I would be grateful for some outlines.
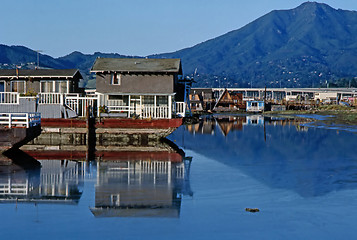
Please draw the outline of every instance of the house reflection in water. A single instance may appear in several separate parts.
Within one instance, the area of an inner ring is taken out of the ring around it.
[[[303,129],[299,125],[308,121],[302,118],[268,117],[262,115],[256,114],[252,115],[233,115],[229,116],[221,115],[215,115],[205,118],[197,124],[188,125],[186,126],[188,131],[193,134],[208,134],[213,135],[218,132],[225,136],[227,136],[229,132],[234,131],[242,131],[244,127],[249,126],[254,126],[275,125],[296,125],[298,128]]]
[[[41,168],[26,170],[21,167],[16,165],[6,166],[0,166],[0,202],[37,202],[73,204],[77,204],[82,194],[80,189],[83,185],[82,177],[83,167],[81,162],[55,161],[40,161],[42,166]]]
[[[97,183],[95,189],[95,207],[90,209],[95,217],[153,217],[176,218],[180,217],[181,200],[183,195],[193,196],[189,183],[189,175],[191,158],[182,156],[185,154],[170,151],[132,152],[119,152],[115,155],[115,159],[107,159],[97,163]]]

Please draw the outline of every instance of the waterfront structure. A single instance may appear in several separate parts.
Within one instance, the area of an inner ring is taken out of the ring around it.
[[[191,89],[189,97],[192,111],[207,111],[212,110],[215,104],[215,101],[212,90],[211,88],[193,88],[195,89]]]
[[[213,110],[220,111],[229,111],[236,110],[245,109],[245,105],[243,101],[243,97],[242,93],[232,92],[230,92],[226,89],[225,89],[218,99],[213,109]]]
[[[250,100],[263,100],[263,99],[271,101],[284,101],[295,100],[299,95],[303,99],[314,99],[317,94],[322,93],[336,93],[339,100],[340,99],[346,99],[350,97],[357,97],[357,88],[227,88],[228,92],[232,92],[243,93],[243,101]],[[212,88],[212,92],[216,97],[217,100],[221,94],[227,89],[225,88]],[[320,98],[321,101],[325,100],[325,98]]]
[[[96,74],[96,92],[98,95],[98,105],[104,116],[124,117],[133,118],[169,119],[176,115],[181,116],[185,116],[185,85],[179,82],[182,75],[182,68],[180,59],[155,59],[133,58],[97,58],[91,70],[91,72]]]
[[[284,105],[288,106],[290,104],[301,106],[316,105],[318,102],[324,104],[337,103],[341,101],[349,103],[351,105],[356,105],[357,93],[357,88],[192,88],[191,90],[190,97],[193,111],[201,111],[203,103],[208,101],[203,98],[201,93],[205,92],[205,96],[212,96],[212,104],[214,105],[226,98],[228,95],[238,94],[242,94],[244,104],[248,101],[263,100],[274,105]]]
[[[31,95],[39,93],[60,93],[64,94],[75,93],[79,92],[78,82],[83,78],[78,69],[16,69],[0,69],[0,89],[3,89],[3,92],[8,92],[19,93],[25,95]]]
[[[78,101],[80,96],[83,91],[79,87],[79,81],[83,78],[78,69],[0,69],[0,112],[40,112],[43,118],[67,118],[76,117],[84,111],[78,111]]]
[[[265,107],[265,105],[264,101],[258,101],[254,100],[252,101],[246,101],[246,111],[249,112],[263,112]]]

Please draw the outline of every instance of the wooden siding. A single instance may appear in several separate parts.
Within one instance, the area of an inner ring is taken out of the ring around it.
[[[104,93],[149,93],[147,94],[156,93],[174,93],[174,83],[175,75],[145,75],[123,74],[121,76],[121,85],[111,85],[111,73],[108,74],[97,74],[96,79],[96,86],[97,92]]]

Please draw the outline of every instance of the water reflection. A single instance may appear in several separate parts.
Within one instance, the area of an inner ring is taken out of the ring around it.
[[[203,120],[196,124],[188,125],[186,126],[188,131],[193,134],[208,134],[213,135],[217,132],[221,133],[222,135],[226,136],[232,131],[242,131],[245,127],[250,126],[281,125],[279,126],[293,125],[302,130],[307,130],[307,128],[299,125],[303,123],[309,122],[309,120],[302,118],[271,117],[267,117],[262,115],[216,115],[214,116],[207,116],[203,118]]]
[[[97,217],[172,217],[177,218],[180,214],[181,203],[183,195],[193,195],[189,182],[189,177],[191,158],[185,157],[183,153],[168,151],[134,152],[136,151],[123,151],[116,154],[115,158],[103,160],[97,163],[97,183],[95,187],[95,207],[91,208],[92,213]]]
[[[258,120],[250,124],[247,117],[237,117],[233,118],[211,118],[196,125],[183,127],[170,136],[171,140],[176,140],[177,144],[231,167],[239,170],[262,183],[276,189],[289,189],[304,197],[312,197],[324,195],[334,191],[357,188],[357,177],[356,173],[357,165],[355,151],[356,135],[350,132],[301,127],[299,123],[300,119],[274,119],[264,118],[264,123],[260,125]]]
[[[36,167],[28,168],[29,165],[26,161],[33,158],[20,150],[16,150],[11,155],[17,164],[13,164],[5,166],[0,166],[0,202],[23,202],[54,203],[77,204],[82,194],[83,180],[83,167],[81,162],[59,161],[39,161],[40,167]],[[20,163],[27,163],[24,165]]]
[[[4,202],[67,203],[77,204],[82,196],[84,185],[90,179],[96,179],[96,184],[90,194],[95,194],[95,202],[91,205],[90,210],[95,217],[180,217],[181,202],[184,195],[190,196],[194,195],[190,187],[189,176],[192,158],[186,157],[184,152],[168,139],[160,142],[150,143],[140,146],[115,146],[106,151],[97,151],[95,157],[92,161],[86,161],[88,152],[80,150],[79,151],[31,150],[22,151],[17,150],[8,155],[15,164],[0,167],[0,201]]]

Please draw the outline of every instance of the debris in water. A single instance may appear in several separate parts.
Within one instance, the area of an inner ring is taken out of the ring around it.
[[[260,210],[257,208],[245,208],[245,211],[255,213],[255,212],[259,212]]]

